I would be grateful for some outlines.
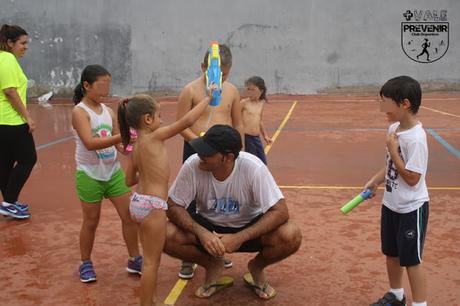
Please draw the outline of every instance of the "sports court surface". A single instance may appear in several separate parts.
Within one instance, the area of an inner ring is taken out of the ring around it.
[[[273,146],[267,149],[269,167],[286,198],[291,217],[302,228],[303,240],[300,250],[290,258],[267,269],[268,280],[279,293],[274,300],[262,302],[245,286],[242,278],[250,254],[231,254],[234,266],[224,272],[235,279],[235,285],[206,300],[195,299],[192,292],[203,282],[204,270],[198,268],[195,278],[188,282],[178,280],[179,261],[164,254],[160,265],[158,295],[171,305],[305,305],[310,306],[367,305],[383,295],[388,288],[384,258],[381,254],[379,225],[381,189],[374,199],[364,202],[345,217],[339,212],[340,207],[358,193],[364,184],[385,162],[386,117],[378,108],[378,95],[313,95],[309,96],[271,96],[266,107],[264,122],[269,133],[276,136]],[[0,257],[3,265],[0,271],[1,305],[138,305],[139,278],[125,272],[127,253],[122,239],[120,221],[111,203],[105,200],[92,257],[99,280],[91,284],[83,284],[78,279],[79,253],[78,238],[81,219],[81,212],[74,185],[74,142],[71,135],[71,105],[69,101],[53,100],[53,108],[45,108],[32,103],[29,107],[38,127],[34,135],[38,153],[38,162],[21,195],[21,200],[30,204],[32,219],[18,222],[0,217]],[[460,305],[460,138],[460,93],[431,93],[424,95],[419,117],[427,131],[430,158],[427,179],[431,200],[427,239],[425,247],[424,262],[428,280],[428,302],[432,305]],[[182,139],[178,135],[167,142],[173,179],[181,164]],[[175,98],[162,99],[162,117],[165,125],[175,118]],[[409,285],[406,276],[404,286],[411,301]],[[125,157],[119,158],[124,165]]]

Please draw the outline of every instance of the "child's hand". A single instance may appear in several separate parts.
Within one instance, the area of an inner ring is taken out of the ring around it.
[[[387,136],[387,147],[389,152],[396,152],[398,151],[399,143],[397,134],[394,132]]]
[[[134,146],[137,140],[137,134],[136,137],[130,137],[130,140],[128,145],[127,148],[128,153],[132,152],[134,148]],[[129,148],[131,149],[128,149]]]
[[[372,179],[366,183],[363,189],[363,190],[367,190],[368,189],[372,191],[372,195],[369,197],[371,198],[375,197],[375,193],[378,187],[378,185],[379,184],[375,183]]]
[[[121,143],[119,143],[115,145],[115,147],[120,154],[121,152],[121,154],[126,156],[127,155],[131,152],[128,152]]]
[[[213,91],[218,90],[219,90],[219,88],[217,84],[213,82],[212,82],[207,89],[208,97],[212,98],[212,95]]]
[[[126,149],[122,144],[118,144],[120,145],[120,149],[119,150],[123,155],[127,155],[132,152],[134,148],[134,144],[136,143],[137,137],[137,133],[135,129],[131,128],[130,128],[129,132],[130,138],[129,142],[126,147]]]
[[[267,145],[269,145],[273,143],[273,141],[271,137],[267,136],[265,136],[264,139]]]

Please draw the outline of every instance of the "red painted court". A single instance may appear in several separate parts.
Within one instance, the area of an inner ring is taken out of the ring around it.
[[[292,217],[300,226],[304,236],[301,248],[295,255],[267,270],[267,277],[279,294],[273,301],[262,302],[245,286],[242,277],[246,270],[247,253],[229,255],[235,266],[225,272],[236,280],[234,286],[206,300],[195,299],[192,292],[202,283],[204,273],[200,267],[193,281],[176,284],[180,262],[164,254],[159,272],[159,296],[174,305],[306,305],[310,306],[367,305],[377,299],[388,289],[384,256],[380,253],[380,203],[382,191],[373,199],[362,204],[345,217],[339,210],[342,205],[356,195],[367,180],[384,165],[387,122],[378,107],[378,95],[314,95],[310,96],[272,96],[265,110],[265,125],[269,132],[278,135],[268,154],[269,167],[285,195]],[[122,238],[120,221],[110,202],[105,201],[92,257],[99,280],[92,284],[81,284],[77,272],[80,260],[78,241],[81,218],[80,204],[74,188],[74,142],[71,136],[71,104],[67,101],[53,100],[54,108],[44,108],[36,104],[29,105],[38,127],[34,135],[38,151],[38,162],[21,195],[21,200],[30,204],[32,219],[25,221],[14,221],[0,217],[0,257],[3,263],[0,271],[1,305],[138,305],[140,279],[129,275],[125,270],[127,254]],[[428,303],[432,305],[460,305],[460,119],[460,93],[455,93],[425,94],[419,116],[427,132],[430,154],[427,181],[430,191],[430,217],[424,255],[424,263],[428,280]],[[182,138],[178,136],[168,142],[173,179],[181,164]],[[175,118],[175,98],[162,99],[162,118],[166,125]],[[406,277],[404,287],[411,301],[409,285]]]

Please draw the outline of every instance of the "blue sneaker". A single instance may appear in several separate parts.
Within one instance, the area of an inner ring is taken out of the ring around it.
[[[10,216],[14,218],[21,219],[26,219],[30,218],[30,213],[29,215],[28,211],[23,211],[15,204],[11,204],[8,206],[3,205],[5,204],[1,204],[0,207],[0,214],[7,216]]]
[[[81,263],[79,270],[80,277],[80,281],[84,283],[93,282],[97,280],[95,271],[91,260],[86,260]]]
[[[16,203],[15,201],[15,205],[22,211],[28,211],[29,209],[29,205],[25,203],[21,203],[17,201]]]
[[[128,259],[126,270],[130,273],[142,275],[142,265],[143,259],[141,255],[137,256],[133,259]]]

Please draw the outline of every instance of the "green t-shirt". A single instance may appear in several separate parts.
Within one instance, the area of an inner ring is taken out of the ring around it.
[[[0,51],[0,125],[20,125],[26,123],[26,122],[21,116],[13,107],[10,101],[5,94],[3,90],[7,88],[16,88],[23,104],[26,105],[27,91],[27,79],[15,56],[12,53],[4,51]]]

